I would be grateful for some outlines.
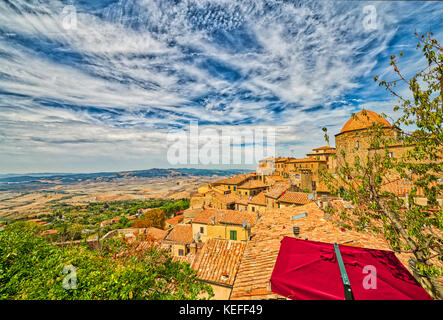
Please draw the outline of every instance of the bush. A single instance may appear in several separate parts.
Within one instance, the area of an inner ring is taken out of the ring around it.
[[[17,222],[7,227],[0,234],[0,299],[142,299],[196,299],[203,295],[212,296],[212,289],[196,278],[195,271],[191,269],[189,264],[174,262],[168,253],[153,246],[136,254],[122,256],[117,253],[128,251],[128,245],[121,241],[114,240],[113,245],[108,247],[107,254],[89,250],[86,246],[69,247],[61,248],[50,244],[40,237],[35,226],[21,222]],[[63,284],[64,279],[73,274],[63,274],[64,266],[73,265],[76,270],[76,289],[64,289]]]

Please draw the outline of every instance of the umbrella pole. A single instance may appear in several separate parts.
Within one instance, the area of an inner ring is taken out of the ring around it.
[[[335,255],[336,255],[342,280],[344,287],[345,300],[354,300],[354,299],[350,283],[345,267],[344,263],[342,259],[338,244],[334,242],[334,247]]]

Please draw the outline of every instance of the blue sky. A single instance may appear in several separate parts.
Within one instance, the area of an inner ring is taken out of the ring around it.
[[[389,55],[405,52],[399,66],[409,75],[420,68],[424,62],[419,51],[415,50],[414,30],[421,32],[432,30],[438,40],[442,41],[443,2],[336,1],[168,1],[133,0],[69,1],[49,0],[33,1],[15,0],[0,2],[0,173],[49,172],[86,172],[143,169],[154,167],[171,167],[165,158],[168,146],[166,135],[170,129],[186,129],[190,121],[197,120],[201,129],[258,128],[276,128],[277,155],[303,156],[313,148],[325,144],[321,127],[326,126],[332,135],[338,132],[351,114],[364,108],[396,116],[392,111],[395,100],[373,82],[375,74],[390,80],[393,76],[389,67]],[[375,9],[375,20],[368,20],[367,5]],[[77,20],[76,28],[68,19],[74,8]]]

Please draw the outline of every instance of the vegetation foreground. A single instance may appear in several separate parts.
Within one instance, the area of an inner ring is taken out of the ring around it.
[[[38,229],[35,225],[23,222],[17,222],[6,227],[0,234],[0,299],[49,299],[53,300],[58,299],[74,300],[89,299],[195,299],[212,296],[212,289],[196,278],[196,273],[187,263],[175,262],[167,252],[150,245],[142,250],[136,250],[137,243],[129,244],[119,240],[111,240],[103,244],[102,250],[95,251],[89,250],[86,246],[66,247],[58,247],[49,243],[38,234]]]

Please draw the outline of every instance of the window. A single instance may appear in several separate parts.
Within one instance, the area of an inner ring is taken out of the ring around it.
[[[255,207],[252,207],[252,212],[255,212]]]
[[[389,152],[389,157],[392,158],[393,158],[393,152]]]
[[[200,234],[203,234],[204,232],[204,227],[200,227]]]
[[[179,249],[178,251],[178,255],[180,256],[184,256],[184,250],[183,249]]]
[[[357,151],[358,150],[360,146],[359,142],[357,139],[356,146]]]
[[[245,195],[247,195],[247,192],[245,190]]]
[[[231,230],[230,233],[230,240],[237,240],[237,231],[233,230]]]
[[[234,186],[234,191],[236,191],[236,186]]]

